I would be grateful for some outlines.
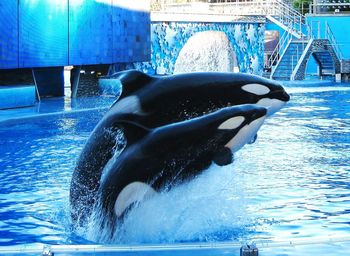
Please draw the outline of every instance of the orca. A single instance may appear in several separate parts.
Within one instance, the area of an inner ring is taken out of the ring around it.
[[[219,165],[226,165],[232,162],[233,154],[247,143],[252,140],[263,123],[267,112],[266,108],[250,104],[224,108],[200,117],[151,129],[146,128],[128,120],[118,120],[118,124],[122,127],[128,142],[124,150],[108,169],[105,169],[101,177],[101,181],[97,195],[97,200],[106,224],[114,226],[115,220],[121,220],[127,211],[134,205],[152,196],[160,191],[169,189],[180,182],[185,182],[192,179],[210,166],[213,162]],[[140,139],[139,134],[143,134]]]
[[[82,156],[91,151],[92,148],[96,149],[108,144],[106,130],[115,129],[115,121],[119,119],[128,119],[149,128],[153,128],[176,122],[186,120],[209,113],[224,107],[245,104],[256,104],[267,108],[267,116],[270,116],[281,108],[291,99],[282,86],[275,81],[252,75],[240,73],[218,72],[200,72],[188,73],[165,76],[151,76],[136,70],[127,70],[115,74],[111,77],[120,79],[122,86],[122,91],[120,96],[112,106],[108,112],[99,123],[94,130],[88,142],[87,151],[83,151]],[[101,159],[110,158],[112,152],[110,147],[104,147],[103,153],[105,157],[93,156],[89,155],[89,159],[97,158]],[[105,162],[95,162],[99,166],[104,166]],[[98,142],[95,138],[99,138]]]
[[[111,77],[120,79],[122,86],[122,93],[94,129],[87,141],[79,157],[71,179],[70,200],[73,209],[77,208],[78,200],[84,198],[83,202],[94,201],[96,192],[98,188],[102,171],[116,150],[124,146],[115,138],[119,131],[118,120],[128,120],[149,128],[153,128],[194,118],[217,110],[224,107],[250,103],[254,103],[268,108],[267,114],[270,115],[279,109],[289,100],[289,96],[285,91],[282,86],[274,81],[251,75],[235,73],[205,72],[182,74],[160,77],[148,75],[136,70],[130,70],[117,73]],[[73,210],[72,218],[77,219]]]
[[[281,108],[289,101],[290,97],[278,82],[253,75],[240,73],[222,72],[199,72],[185,73],[166,76],[151,76],[137,70],[128,70],[116,73],[110,77],[119,79],[122,85],[122,91],[120,96],[113,105],[111,109],[114,114],[129,113],[137,114],[142,124],[148,127],[155,127],[176,121],[181,121],[228,106],[253,103],[268,108],[268,116],[270,116]]]

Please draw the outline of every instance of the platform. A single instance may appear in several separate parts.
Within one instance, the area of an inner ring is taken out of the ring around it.
[[[35,86],[33,85],[21,85],[1,86],[0,84],[0,109],[6,109],[15,108],[26,107],[35,105],[36,99],[36,93]]]
[[[240,256],[245,255],[252,256],[256,255],[265,256],[276,256],[280,255],[291,256],[318,255],[318,256],[339,255],[349,255],[349,249],[350,241],[348,236],[342,237],[335,237],[323,237],[311,239],[309,238],[302,238],[291,241],[282,241],[258,242],[253,246],[258,250],[258,254],[245,254],[241,252],[242,244],[237,242],[196,243],[153,245],[50,245],[36,245],[20,246],[0,247],[0,255],[40,255],[49,256],[53,255],[58,256],[72,256],[77,255],[81,256],[94,255],[102,255],[106,256],[113,255],[126,255],[133,256],[144,255],[161,256],[165,255],[172,256],[181,256],[185,255],[190,256],[218,256],[225,255]]]

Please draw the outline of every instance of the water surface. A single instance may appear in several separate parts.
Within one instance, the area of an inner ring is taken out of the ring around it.
[[[292,99],[285,108],[267,120],[261,129],[256,143],[246,146],[236,154],[234,163],[224,167],[213,166],[191,182],[183,184],[166,193],[162,193],[131,211],[114,240],[110,241],[92,229],[73,233],[70,226],[68,197],[71,174],[80,151],[92,130],[104,113],[111,100],[107,98],[103,104],[89,105],[90,111],[74,112],[74,108],[67,114],[58,114],[7,121],[3,117],[0,127],[0,246],[27,244],[85,244],[97,241],[127,244],[244,241],[304,238],[333,235],[340,236],[350,234],[350,86],[342,84],[315,86],[308,84],[294,84],[285,86]],[[6,112],[1,112],[1,116],[6,116]]]

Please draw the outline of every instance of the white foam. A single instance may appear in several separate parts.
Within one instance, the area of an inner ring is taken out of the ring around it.
[[[290,93],[314,93],[320,92],[339,91],[350,91],[350,87],[334,86],[325,86],[323,87],[300,87],[286,88],[287,92]]]
[[[251,222],[249,215],[246,210],[244,191],[244,177],[236,176],[234,170],[234,164],[223,167],[213,165],[201,175],[188,183],[181,184],[168,192],[160,193],[151,198],[132,209],[125,219],[123,224],[117,225],[117,229],[112,238],[109,228],[105,227],[98,231],[97,227],[102,223],[101,216],[97,210],[92,217],[85,235],[90,240],[98,242],[107,243],[139,244],[142,243],[172,243],[182,241],[194,241],[199,239],[204,241],[217,240],[216,235],[225,230],[241,230]]]

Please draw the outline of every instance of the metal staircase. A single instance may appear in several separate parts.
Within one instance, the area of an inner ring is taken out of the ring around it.
[[[302,80],[305,78],[305,74],[307,63],[311,55],[313,56],[318,65],[319,75],[320,77],[329,76],[335,76],[342,73],[341,64],[343,59],[343,55],[327,22],[325,22],[325,32],[322,36],[319,29],[317,35],[311,31],[309,34],[311,35],[307,46],[304,50],[303,54],[300,58],[297,65],[294,69],[291,75],[290,80]]]
[[[265,4],[267,4],[265,7],[265,14],[267,19],[278,25],[290,34],[299,39],[300,39],[306,36],[303,32],[303,28],[305,27],[305,16],[300,13],[294,9],[287,3],[281,0],[264,0]]]
[[[333,72],[335,68],[335,65],[332,59],[330,52],[329,52],[323,51],[325,52],[315,52],[312,54],[315,60],[318,64],[319,65],[320,73],[324,75],[330,74],[330,76]]]
[[[318,65],[319,75],[321,77],[329,75],[333,76],[340,73],[340,61],[343,57],[339,47],[331,30],[326,21],[325,23],[325,31],[324,35],[320,35],[320,25],[316,32],[311,30],[309,26],[306,35],[301,38],[303,39],[297,39],[287,32],[288,34],[281,37],[280,42],[275,49],[272,56],[266,61],[265,69],[270,69],[271,71],[270,78],[277,80],[301,80],[305,78],[305,74],[307,63],[312,55]]]
[[[276,80],[290,80],[291,75],[293,71],[297,65],[299,60],[301,57],[308,42],[307,40],[291,39],[288,44],[283,53],[283,57],[279,59],[278,63],[277,64],[273,69],[271,73],[271,78],[275,79]]]

